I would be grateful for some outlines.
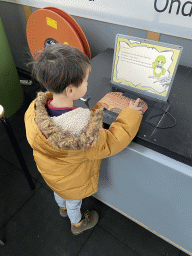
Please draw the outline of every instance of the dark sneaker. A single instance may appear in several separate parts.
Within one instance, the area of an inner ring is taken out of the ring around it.
[[[99,219],[99,216],[97,212],[95,211],[94,210],[89,212],[89,210],[88,210],[84,213],[83,218],[80,222],[75,224],[71,223],[71,230],[74,235],[76,235],[80,234],[84,231],[92,228],[96,225]]]

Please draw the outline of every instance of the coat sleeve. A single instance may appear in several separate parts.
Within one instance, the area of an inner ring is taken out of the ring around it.
[[[32,110],[34,107],[34,100],[30,105],[25,113],[24,118],[25,127],[26,133],[26,137],[28,142],[33,149],[33,145],[37,132],[34,125],[35,123],[34,118],[35,120],[35,118],[34,114]]]
[[[108,130],[104,129],[103,128],[99,136],[96,146],[87,150],[86,153],[88,159],[91,160],[101,159],[109,157],[118,153],[128,146],[133,139],[136,135],[139,129],[142,120],[142,116],[139,111],[131,108],[124,108],[117,118],[111,125]]]

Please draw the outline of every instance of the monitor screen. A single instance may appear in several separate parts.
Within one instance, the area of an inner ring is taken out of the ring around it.
[[[111,78],[111,83],[124,89],[132,90],[139,93],[142,95],[147,95],[150,97],[155,98],[166,101],[169,95],[174,78],[178,65],[182,50],[182,46],[173,45],[155,41],[144,39],[123,35],[118,34],[116,37],[113,62],[113,68]]]

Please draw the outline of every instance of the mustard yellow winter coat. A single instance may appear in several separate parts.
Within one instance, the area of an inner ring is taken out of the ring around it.
[[[78,200],[90,196],[98,191],[99,173],[101,163],[101,159],[109,157],[118,153],[128,146],[138,132],[142,117],[139,111],[129,108],[125,108],[119,115],[115,122],[112,123],[108,130],[104,129],[102,120],[103,110],[99,102],[92,110],[80,108],[70,111],[55,119],[49,116],[45,107],[46,101],[52,98],[52,94],[40,92],[35,100],[33,100],[25,114],[25,123],[27,140],[33,149],[33,155],[38,169],[48,186],[61,197],[66,200]]]

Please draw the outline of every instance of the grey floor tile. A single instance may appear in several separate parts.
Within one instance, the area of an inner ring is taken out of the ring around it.
[[[22,140],[18,143],[25,161],[33,178],[38,179],[40,175],[40,174],[37,170],[37,169],[33,156],[33,151],[29,144],[28,143],[25,137],[23,140]],[[16,154],[13,148],[14,147],[10,147],[12,148],[2,154],[3,157],[10,162],[19,168],[21,168],[21,166],[18,159]]]
[[[95,256],[101,255],[104,256],[114,255],[121,256],[140,256],[140,254],[136,251],[132,249],[125,244],[120,241],[103,229],[98,225],[94,226],[94,230],[91,234],[89,238],[86,242],[81,250],[78,255],[79,256],[90,256],[88,255]]]
[[[91,205],[90,207],[96,210],[100,216],[99,225],[101,227],[109,233],[131,248],[136,251],[143,256],[159,256],[164,255],[175,256],[179,256],[180,250],[162,239],[144,228],[128,218],[106,205],[100,201],[93,197],[91,197],[87,200],[86,204],[88,204],[88,200],[90,200],[89,205]]]
[[[161,238],[157,236],[151,232],[142,227],[136,223],[130,220],[129,219],[129,223],[127,226],[127,231],[125,237],[125,243],[138,251],[141,255],[146,256],[175,256],[180,256],[180,250],[167,242]]]
[[[12,175],[14,169],[12,164],[8,162],[8,161],[1,157],[0,158],[0,183],[3,179],[3,178],[9,175]]]
[[[92,231],[88,230],[80,235],[76,236],[71,233],[71,225],[68,217],[64,218],[59,215],[59,208],[55,201],[53,193],[41,187],[31,198],[13,217],[6,225],[6,245],[1,248],[1,256],[36,256],[40,255],[53,256],[57,255],[58,256],[63,255],[68,256],[76,256],[85,243]]]
[[[24,116],[26,111],[28,107],[25,103],[14,115],[9,118],[10,123],[12,127],[14,133],[18,141],[23,140],[21,139],[25,138],[26,134],[24,120]]]
[[[12,116],[8,118],[8,121],[10,124],[12,131],[16,137],[17,141],[19,141],[23,139],[26,135],[24,121],[24,115],[27,109],[29,104],[29,100],[24,96],[23,103],[19,110],[15,112]],[[0,134],[1,132],[0,141],[0,155],[4,154],[6,151],[12,148],[12,145],[8,134],[7,133],[2,121],[0,123]],[[6,112],[5,115],[6,117]]]
[[[9,138],[3,125],[1,121],[0,122],[0,135],[1,133],[0,140],[0,156],[4,154],[4,153],[10,149],[11,149],[12,145]]]
[[[191,252],[187,253],[186,253],[182,251],[180,255],[178,256],[185,256],[192,255]]]
[[[20,209],[41,186],[40,184],[34,181],[34,182],[36,186],[35,190],[31,190],[23,172],[19,169],[8,162],[4,159],[0,158],[0,227],[1,227]]]
[[[32,148],[30,146],[25,137],[24,139],[18,142],[23,156],[29,170],[31,175],[34,179],[40,183],[47,189],[51,190],[45,182],[40,173],[37,169],[36,164],[34,160]],[[21,168],[21,166],[16,155],[14,150],[12,146],[9,150],[2,154],[3,158],[10,162],[19,168]]]

